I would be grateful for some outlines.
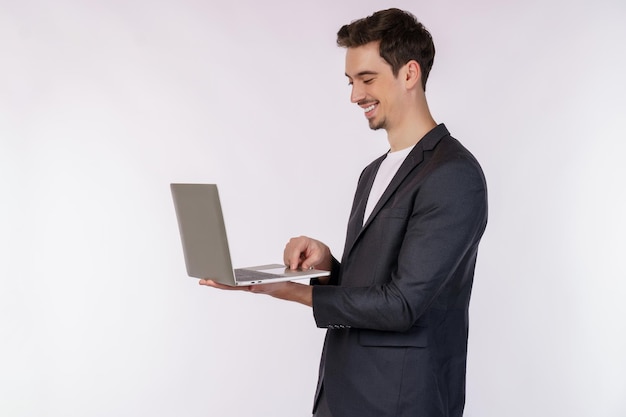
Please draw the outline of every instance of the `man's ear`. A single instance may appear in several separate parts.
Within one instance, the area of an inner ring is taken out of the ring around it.
[[[405,66],[405,86],[409,89],[413,89],[416,85],[421,86],[421,79],[422,75],[421,68],[418,62],[414,60],[410,60]]]

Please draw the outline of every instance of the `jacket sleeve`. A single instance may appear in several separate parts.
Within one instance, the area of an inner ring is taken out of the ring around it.
[[[486,187],[481,170],[468,160],[458,159],[438,167],[426,177],[414,196],[406,229],[393,239],[400,240],[399,250],[380,247],[378,251],[397,250],[397,263],[387,272],[389,276],[384,284],[360,286],[317,286],[313,288],[313,312],[318,327],[372,329],[376,330],[403,331],[409,330],[442,292],[451,293],[450,299],[454,298],[454,290],[465,285],[464,280],[471,280],[478,243],[486,226],[487,216],[487,202]],[[357,262],[367,262],[367,259],[353,259]]]
[[[310,281],[310,285],[316,286],[319,285],[338,285],[338,280],[340,268],[340,264],[338,260],[334,257],[332,257],[332,261],[331,272],[329,280],[327,284],[321,284],[319,278],[312,278]]]

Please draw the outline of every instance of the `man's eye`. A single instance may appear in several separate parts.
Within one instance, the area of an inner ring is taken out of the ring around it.
[[[375,79],[367,79],[363,81],[365,82],[363,83],[367,84],[371,84],[374,80]]]

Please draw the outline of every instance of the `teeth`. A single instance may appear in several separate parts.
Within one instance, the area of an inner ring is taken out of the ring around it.
[[[374,109],[375,107],[374,103],[373,105],[369,106],[364,109],[365,112],[368,112]]]

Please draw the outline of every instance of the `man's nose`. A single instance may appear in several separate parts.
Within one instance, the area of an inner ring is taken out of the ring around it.
[[[350,99],[352,103],[357,103],[365,98],[365,96],[364,91],[355,84],[353,84],[352,87]]]

